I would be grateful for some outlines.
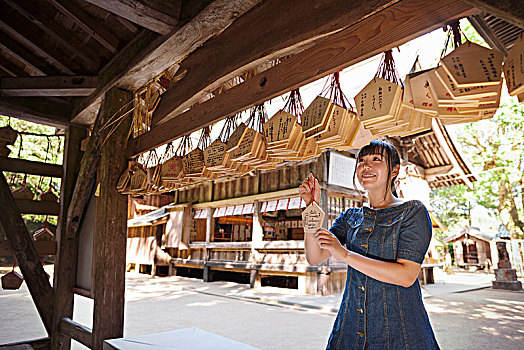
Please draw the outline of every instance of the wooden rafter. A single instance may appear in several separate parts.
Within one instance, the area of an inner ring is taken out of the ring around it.
[[[0,90],[3,96],[79,96],[88,96],[94,91],[97,85],[97,76],[47,76],[45,77],[29,77],[3,78],[0,82]]]
[[[18,2],[11,0],[3,0],[20,13],[36,26],[74,54],[82,59],[92,71],[96,71],[100,64],[99,55],[82,43],[65,29],[60,30],[57,25],[56,21],[54,21],[41,12],[36,9],[36,7],[29,2]]]
[[[22,34],[22,27],[14,23],[7,23],[5,18],[3,19],[0,18],[0,29],[9,35],[13,38],[19,43],[25,46],[34,52],[38,56],[42,57],[44,61],[48,62],[52,66],[56,68],[61,74],[74,75],[75,73],[59,60],[28,38]],[[1,10],[0,15],[1,17]]]
[[[1,32],[0,33],[0,48],[2,48],[6,51],[13,57],[17,59],[20,63],[29,67],[34,73],[31,75],[37,75],[41,76],[46,75],[51,75],[55,74],[55,70],[46,66],[43,62],[34,55],[27,50],[14,40],[8,36]]]
[[[209,100],[198,105],[163,124],[153,127],[150,131],[131,141],[129,147],[130,155],[134,156],[163,144],[253,106],[285,93],[329,74],[340,70],[393,47],[400,45],[418,36],[438,28],[449,21],[469,15],[475,12],[469,5],[451,0],[439,1],[404,0],[385,9],[336,34],[331,35],[310,48],[289,58],[281,63]]]
[[[25,73],[25,72],[22,67],[20,67],[17,65],[8,60],[4,58],[0,64],[0,68],[6,72],[11,76],[17,76]]]
[[[34,97],[0,97],[0,114],[34,122],[59,127],[63,127],[70,124],[71,106],[69,102],[65,100],[59,100],[54,98]]]
[[[524,7],[521,0],[461,0],[490,14],[494,15],[514,25],[524,29]]]
[[[311,45],[323,37],[345,28],[399,1],[397,0],[384,0],[375,2],[336,0],[323,1],[309,0],[268,0],[242,16],[218,36],[210,40],[183,60],[177,74],[183,77],[162,95],[162,99],[155,113],[154,125],[167,120],[178,114],[197,102],[207,93],[216,89],[225,82],[244,72],[252,70],[266,62],[304,49],[304,45]]]
[[[54,291],[43,268],[40,257],[37,252],[30,235],[19,211],[4,175],[0,171],[0,221],[10,245],[11,249],[17,260],[33,300],[48,333],[51,334],[52,324],[52,318],[54,299]]]
[[[482,36],[487,43],[489,45],[493,48],[498,50],[502,52],[506,55],[508,53],[504,44],[499,39],[496,34],[494,34],[485,21],[482,14],[477,14],[469,17],[468,19],[477,32]]]
[[[112,53],[116,53],[119,45],[119,39],[107,30],[96,20],[72,2],[68,0],[46,0],[49,2],[57,9],[76,23],[80,27],[90,35],[93,39],[97,41]]]
[[[145,28],[163,35],[169,34],[177,25],[180,13],[181,4],[181,0],[170,1],[150,0],[146,1],[142,0],[85,0],[108,11],[124,18]]]
[[[77,99],[74,105],[72,122],[83,125],[93,124],[100,106],[101,98],[111,87],[118,86],[130,91],[135,91],[201,45],[208,39],[227,28],[234,21],[261,0],[215,0],[205,8],[196,15],[192,13],[187,17],[191,20],[168,38],[163,37],[156,33],[146,30],[138,33],[132,41],[114,57],[110,63],[98,73],[99,81],[96,91],[88,97]]]

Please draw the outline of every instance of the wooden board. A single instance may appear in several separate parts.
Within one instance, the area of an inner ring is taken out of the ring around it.
[[[161,125],[154,127],[148,132],[129,142],[130,155],[134,156],[229,116],[246,109],[255,104],[260,103],[346,67],[408,41],[420,35],[431,31],[454,19],[463,17],[474,13],[470,6],[463,3],[449,0],[437,1],[404,0],[381,11],[344,30],[330,36],[311,48],[292,56],[276,66],[266,70],[258,76],[223,92],[210,100],[194,106],[188,111],[183,113]],[[261,87],[259,81],[264,78],[268,83]]]

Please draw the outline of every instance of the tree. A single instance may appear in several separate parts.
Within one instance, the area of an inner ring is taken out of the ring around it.
[[[497,213],[502,222],[510,231],[514,238],[524,238],[524,212],[523,208],[524,196],[523,188],[524,182],[524,104],[516,103],[513,98],[509,98],[499,109],[494,118],[465,126],[461,135],[458,139],[470,161],[481,170],[478,177],[479,180],[475,187],[474,194],[477,203]]]

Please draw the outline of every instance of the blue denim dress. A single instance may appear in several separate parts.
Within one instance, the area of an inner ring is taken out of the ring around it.
[[[340,308],[326,349],[425,349],[439,349],[423,303],[418,279],[408,288],[378,281],[348,266],[346,285]],[[432,224],[426,208],[420,201],[412,200],[394,207],[376,210],[365,207],[348,209],[337,218],[330,231],[350,250],[371,258],[388,261],[403,259],[422,263],[432,237]]]

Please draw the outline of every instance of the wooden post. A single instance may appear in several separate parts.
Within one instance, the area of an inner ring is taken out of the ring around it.
[[[116,187],[119,177],[127,166],[125,155],[125,146],[131,123],[131,118],[125,118],[109,137],[103,146],[98,175],[99,193],[97,212],[94,253],[95,258],[94,285],[93,349],[102,349],[104,339],[123,337],[125,273],[126,257],[127,222],[128,197],[117,192]],[[108,116],[112,116],[123,106],[132,100],[133,96],[131,92],[113,88],[106,93],[100,112]]]
[[[251,250],[250,262],[256,265],[259,261],[259,255],[257,248],[261,246],[263,241],[263,232],[262,213],[260,212],[261,206],[260,201],[254,201],[253,220],[252,232],[251,239],[252,239]],[[261,277],[258,270],[256,268],[250,270],[250,288],[256,288],[261,287]]]
[[[80,143],[87,135],[87,130],[72,126],[66,132],[63,164],[64,170],[62,177],[60,197],[60,211],[58,223],[56,239],[58,246],[58,252],[55,258],[54,286],[55,290],[55,302],[53,314],[53,332],[51,338],[51,349],[70,349],[70,338],[60,333],[59,329],[59,325],[62,318],[67,318],[72,319],[73,315],[73,303],[74,295],[72,289],[75,286],[78,249],[78,235],[68,239],[65,234],[66,224],[65,220],[72,196],[82,155],[80,148]]]
[[[52,317],[54,297],[54,292],[50,284],[42,265],[40,256],[38,255],[32,239],[26,227],[19,210],[17,207],[9,186],[2,172],[0,170],[0,222],[11,247],[13,253],[17,260],[33,300],[42,320],[48,334],[51,335],[52,329]]]
[[[203,282],[212,282],[212,272],[206,262],[209,260],[209,254],[207,246],[207,243],[211,242],[211,237],[214,231],[214,223],[213,212],[214,212],[213,208],[207,208],[206,227],[206,246],[204,249],[204,261]]]
[[[252,252],[262,245],[263,239],[263,229],[262,214],[260,211],[261,207],[259,201],[255,201],[254,204],[253,220],[252,237]]]

